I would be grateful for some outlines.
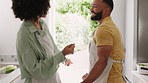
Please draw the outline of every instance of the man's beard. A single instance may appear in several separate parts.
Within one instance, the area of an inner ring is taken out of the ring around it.
[[[101,11],[97,13],[93,12],[91,12],[95,14],[95,16],[91,16],[91,20],[98,21],[102,19],[102,15],[103,11]]]

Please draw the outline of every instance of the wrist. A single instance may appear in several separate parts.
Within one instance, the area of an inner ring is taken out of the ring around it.
[[[65,56],[66,55],[64,51],[62,51],[62,54]]]
[[[93,82],[88,80],[84,80],[80,83],[93,83]]]

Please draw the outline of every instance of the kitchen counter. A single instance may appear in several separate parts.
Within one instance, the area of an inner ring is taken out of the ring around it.
[[[0,83],[16,83],[14,82],[13,81],[20,76],[20,68],[18,68],[16,69],[12,72],[8,74],[2,75],[0,77]]]
[[[139,74],[136,70],[132,70],[132,74],[134,75],[134,83],[148,83],[148,75]]]

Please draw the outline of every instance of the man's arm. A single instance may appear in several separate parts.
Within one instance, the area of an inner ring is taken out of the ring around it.
[[[103,46],[98,46],[97,49],[97,54],[99,58],[91,70],[88,76],[82,83],[92,83],[93,82],[101,75],[105,68],[107,64],[108,58],[112,50],[112,46],[108,45],[101,45]]]

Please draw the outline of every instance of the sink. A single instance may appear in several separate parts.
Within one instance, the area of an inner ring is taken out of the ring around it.
[[[2,74],[6,74],[10,73],[15,70],[15,69],[19,67],[19,65],[14,64],[16,65],[12,64],[1,64],[0,67],[0,76]]]
[[[13,64],[7,63],[6,63],[4,64],[0,64],[0,68],[10,65],[14,65],[18,67],[13,71],[9,73],[5,74],[1,73],[0,76],[0,83],[9,83],[13,80],[19,76],[20,76],[20,73],[19,64],[14,63],[16,64],[12,63]]]

